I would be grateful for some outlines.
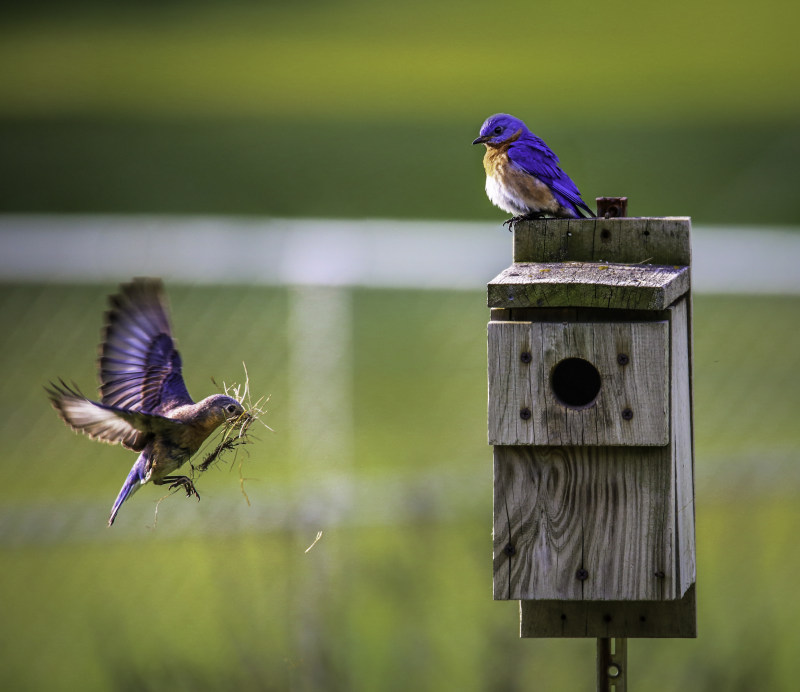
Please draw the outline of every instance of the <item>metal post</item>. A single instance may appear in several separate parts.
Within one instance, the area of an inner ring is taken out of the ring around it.
[[[597,692],[627,692],[627,638],[597,638]]]

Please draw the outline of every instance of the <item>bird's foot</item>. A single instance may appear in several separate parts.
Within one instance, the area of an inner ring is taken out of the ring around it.
[[[196,496],[199,502],[200,497],[191,479],[186,476],[167,476],[161,479],[161,484],[170,483],[169,488],[170,490],[182,487],[186,493],[186,497]]]
[[[532,211],[525,214],[517,215],[512,217],[504,222],[503,225],[507,227],[510,232],[513,228],[518,222],[525,220],[535,220],[543,218],[547,215],[545,212]]]

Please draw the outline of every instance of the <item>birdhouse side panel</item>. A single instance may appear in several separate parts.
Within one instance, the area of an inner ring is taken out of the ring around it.
[[[695,512],[693,454],[693,427],[691,382],[691,342],[690,329],[691,301],[683,298],[671,308],[671,391],[672,444],[677,506],[676,515],[678,538],[678,573],[680,593],[684,593],[696,582]]]

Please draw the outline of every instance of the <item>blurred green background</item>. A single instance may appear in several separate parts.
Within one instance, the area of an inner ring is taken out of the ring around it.
[[[412,1],[390,4],[359,0],[303,0],[292,4],[250,1],[78,2],[11,2],[0,27],[0,210],[198,212],[335,217],[500,218],[483,197],[480,153],[470,145],[485,117],[499,111],[518,115],[556,151],[586,197],[628,195],[633,213],[644,215],[690,214],[697,222],[798,223],[800,211],[793,200],[800,143],[800,60],[795,33],[800,9],[786,0],[715,2],[630,3],[626,2],[502,2],[489,5],[471,0]]]
[[[235,460],[200,476],[201,503],[170,496],[156,508],[160,491],[147,487],[124,507],[113,529],[105,528],[106,515],[134,455],[73,436],[50,410],[41,386],[60,375],[91,392],[101,314],[113,285],[0,284],[1,421],[4,459],[0,467],[0,685],[4,689],[594,690],[594,640],[519,640],[516,604],[491,601],[491,450],[486,444],[485,294],[481,286],[462,292],[366,289],[309,292],[290,287],[198,285],[168,285],[189,390],[196,398],[214,392],[216,382],[242,381],[244,360],[255,394],[271,394],[267,430]],[[795,34],[800,8],[785,1],[670,4],[410,2],[389,6],[363,2],[120,2],[7,2],[0,25],[0,212],[222,214],[340,218],[504,219],[484,198],[480,152],[469,146],[485,116],[499,110],[520,116],[555,149],[586,197],[623,194],[636,215],[689,215],[702,224],[798,225],[796,162],[800,153],[800,62]],[[654,690],[794,690],[800,602],[794,592],[800,528],[800,334],[800,299],[793,296],[698,295],[695,300],[695,378],[699,639],[630,642],[630,687]],[[345,318],[330,372],[315,370],[300,316],[331,309]],[[340,396],[325,418],[303,417],[304,401]]]

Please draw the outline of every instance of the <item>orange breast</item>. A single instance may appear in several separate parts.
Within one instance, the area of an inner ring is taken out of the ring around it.
[[[511,142],[510,140],[498,147],[488,146],[487,144],[483,160],[483,164],[487,175],[495,177],[501,177],[502,173],[510,164],[510,160],[508,156],[508,152]]]
[[[560,206],[547,185],[534,176],[512,164],[508,156],[511,139],[497,147],[487,146],[483,161],[487,177],[487,195],[495,205],[513,214],[523,214],[533,211],[555,214]]]

